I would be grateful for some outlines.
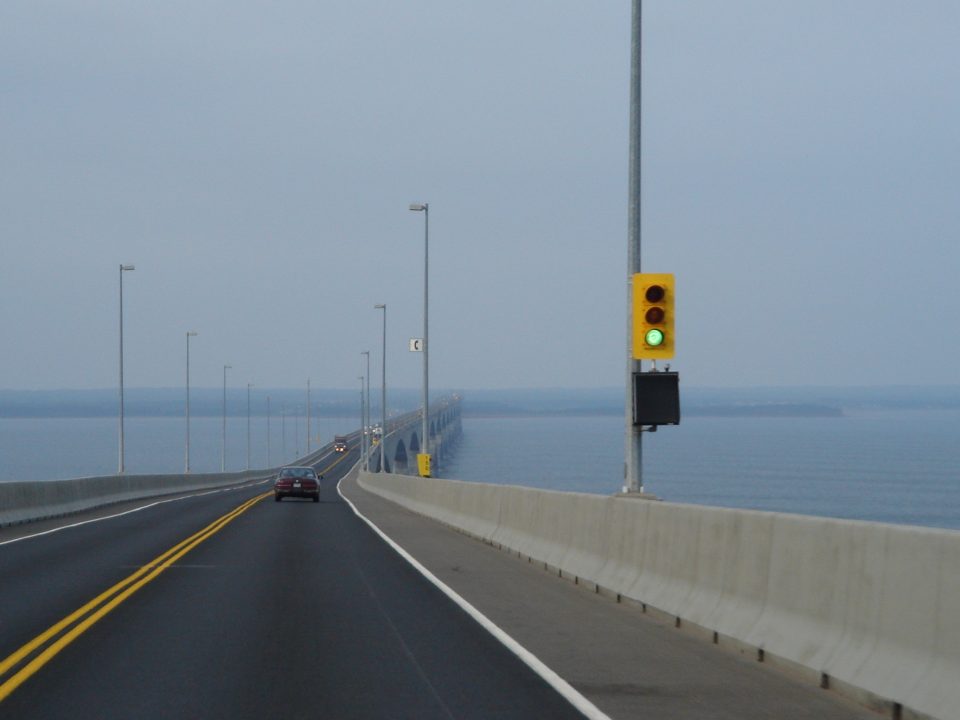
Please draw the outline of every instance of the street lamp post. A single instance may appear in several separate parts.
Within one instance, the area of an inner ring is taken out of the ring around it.
[[[250,416],[251,416],[250,409],[250,398],[251,388],[253,387],[252,383],[247,382],[247,446],[246,469],[250,471],[251,459],[251,439]]]
[[[299,406],[294,406],[294,425],[295,447],[295,459],[300,459],[299,432]]]
[[[185,473],[190,474],[190,338],[197,336],[198,332],[188,331],[186,333],[186,428],[185,451]]]
[[[311,415],[310,400],[311,402],[310,393],[310,378],[307,379],[306,404],[306,454],[309,455],[311,451]]]
[[[385,457],[385,443],[387,431],[386,426],[386,322],[387,308],[386,304],[376,304],[374,308],[383,310],[383,321],[382,346],[383,350],[382,365],[382,387],[381,406],[382,418],[380,443],[380,472],[386,472]]]
[[[222,441],[221,464],[221,472],[225,472],[226,442],[226,382],[227,370],[233,367],[225,364],[223,367],[223,389],[222,412]]]
[[[266,446],[267,468],[272,468],[271,461],[271,400],[268,394],[267,399],[267,441]]]
[[[360,352],[366,356],[366,371],[365,414],[362,420],[362,438],[363,448],[364,470],[369,470],[369,461],[367,453],[370,447],[370,440],[367,434],[369,429],[370,419],[370,350]]]
[[[423,408],[421,454],[429,455],[429,421],[428,417],[429,397],[429,371],[428,306],[429,228],[429,203],[410,204],[409,210],[419,212],[423,212],[425,221],[424,248],[424,294],[423,317],[423,393],[422,402]]]
[[[125,470],[124,421],[124,361],[123,338],[123,272],[135,270],[135,266],[119,264],[119,271],[119,416],[118,423],[119,445],[118,474],[123,474]]]
[[[281,462],[282,464],[286,463],[287,454],[286,437],[286,404],[282,403],[281,413],[282,447],[282,453]]]
[[[357,377],[360,381],[360,410],[361,432],[361,458],[363,458],[365,454],[364,450],[365,446],[364,433],[365,409],[365,377],[362,375]]]
[[[642,0],[633,0],[632,24],[629,132],[628,203],[628,263],[627,272],[628,284],[626,316],[627,326],[626,363],[625,442],[624,483],[623,488],[624,493],[642,493],[644,489],[642,474],[642,440],[641,427],[633,425],[633,374],[642,371],[642,361],[633,358],[633,329],[632,276],[641,272],[641,233],[642,125],[641,103],[642,79]]]

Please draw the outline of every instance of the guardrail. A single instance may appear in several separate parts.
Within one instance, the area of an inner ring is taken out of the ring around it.
[[[54,480],[0,482],[0,527],[59,517],[111,504],[198,490],[225,487],[272,477],[280,469],[278,467],[238,472],[216,473],[116,475]],[[313,464],[324,454],[332,450],[332,442],[288,464],[293,465]]]
[[[731,644],[761,660],[789,665],[824,687],[832,687],[898,719],[907,710],[932,718],[960,720],[960,532],[774,513],[654,502],[622,496],[610,497],[399,475],[360,473],[361,486],[399,504],[540,563],[547,568],[603,592],[640,603],[644,610],[667,616],[676,626],[700,632],[716,643]]]
[[[119,475],[57,480],[0,482],[0,526],[10,525],[62,516],[109,504],[200,489],[222,487],[269,477],[276,471],[260,470],[236,473],[173,475]]]

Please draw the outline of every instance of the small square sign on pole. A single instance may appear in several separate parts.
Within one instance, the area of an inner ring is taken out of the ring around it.
[[[409,342],[409,352],[423,352],[424,348],[424,340],[421,338],[411,338]]]

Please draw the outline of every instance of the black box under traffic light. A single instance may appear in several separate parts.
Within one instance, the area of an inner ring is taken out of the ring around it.
[[[679,380],[677,372],[639,372],[633,374],[633,426],[678,425],[680,421]]]

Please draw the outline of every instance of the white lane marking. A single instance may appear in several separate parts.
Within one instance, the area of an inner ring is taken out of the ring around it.
[[[460,607],[555,690],[590,720],[613,720],[604,713],[554,671],[466,600],[436,576],[387,535],[374,523],[360,512],[356,507],[343,493],[340,486],[342,479],[337,484],[338,493],[358,517],[366,523],[390,546],[428,580]]]
[[[240,486],[214,489],[173,498],[157,501],[122,512],[61,526],[44,531],[23,536],[0,542],[1,546],[39,537],[92,523],[113,519],[144,510],[163,504],[224,492],[237,491],[252,486],[268,483],[273,478],[268,478],[263,480]]]

